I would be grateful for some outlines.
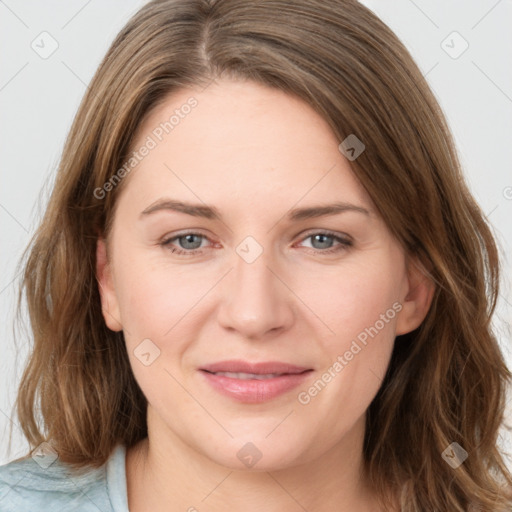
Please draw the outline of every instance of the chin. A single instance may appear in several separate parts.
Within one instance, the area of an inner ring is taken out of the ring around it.
[[[305,462],[304,446],[299,450],[299,446],[285,446],[281,443],[277,444],[256,436],[253,441],[247,441],[231,440],[228,446],[214,453],[203,452],[205,456],[209,458],[215,463],[234,471],[262,472],[265,471],[277,471],[282,470],[299,465]]]

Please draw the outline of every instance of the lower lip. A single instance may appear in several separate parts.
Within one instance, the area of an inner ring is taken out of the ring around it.
[[[210,385],[222,394],[230,397],[245,403],[260,403],[268,401],[287,392],[303,383],[309,376],[312,371],[308,371],[298,374],[286,374],[281,376],[263,380],[247,379],[238,379],[201,371]]]

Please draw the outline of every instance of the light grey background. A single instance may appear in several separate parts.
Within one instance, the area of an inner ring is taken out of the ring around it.
[[[0,465],[27,452],[28,446],[11,411],[30,337],[29,332],[17,331],[20,359],[16,362],[13,341],[13,323],[18,281],[16,265],[37,224],[46,202],[65,137],[89,81],[117,32],[144,1],[98,0],[48,1],[24,0],[0,0],[0,156],[0,239],[1,243],[0,262]],[[512,0],[363,0],[367,5],[396,32],[410,51],[428,80],[446,115],[452,129],[470,188],[494,227],[503,258],[503,284],[495,325],[509,365],[512,360],[510,338],[512,300],[510,282],[512,235],[512,72]],[[12,451],[8,453],[8,434],[11,421],[14,425]],[[503,430],[503,442],[508,452],[512,452],[510,435]],[[43,52],[49,52],[56,43],[58,47],[48,58]],[[458,56],[467,43],[469,48]]]

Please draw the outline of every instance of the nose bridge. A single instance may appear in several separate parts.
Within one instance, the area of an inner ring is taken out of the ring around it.
[[[266,332],[287,326],[293,317],[285,287],[275,275],[277,266],[272,248],[265,248],[254,237],[246,237],[236,248],[233,260],[234,268],[226,285],[219,318],[222,325],[226,328],[237,330],[242,336],[254,338],[263,336]]]

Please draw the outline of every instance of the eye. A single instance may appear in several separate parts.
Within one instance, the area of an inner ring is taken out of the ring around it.
[[[176,254],[189,256],[199,254],[203,252],[201,249],[205,247],[201,244],[205,240],[209,240],[206,236],[195,232],[183,233],[163,240],[158,244]],[[347,237],[340,236],[335,233],[326,231],[320,231],[309,234],[301,240],[311,239],[312,247],[313,252],[318,253],[327,254],[340,252],[352,246],[352,241]],[[178,243],[179,248],[172,244]],[[337,245],[332,245],[337,241]]]
[[[206,236],[199,233],[189,232],[191,233],[183,233],[168,239],[164,239],[160,244],[162,247],[166,247],[173,253],[184,255],[192,255],[203,252],[200,249],[202,241],[204,239],[208,240]],[[170,244],[177,240],[181,247],[176,247]]]
[[[336,253],[345,250],[353,245],[352,241],[347,237],[340,236],[335,233],[326,231],[318,231],[320,232],[311,233],[302,240],[306,240],[311,239],[312,248],[314,252],[321,253]],[[338,242],[338,244],[333,246],[333,242]]]

